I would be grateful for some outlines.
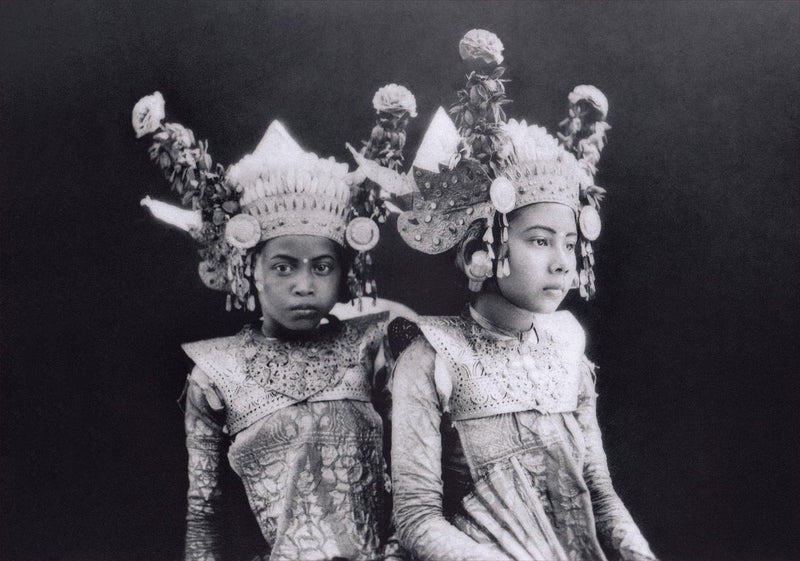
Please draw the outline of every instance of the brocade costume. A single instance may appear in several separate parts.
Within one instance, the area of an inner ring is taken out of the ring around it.
[[[426,317],[419,322],[421,333],[401,355],[394,370],[392,461],[395,519],[402,544],[419,560],[605,560],[607,554],[627,560],[655,559],[650,548],[612,487],[596,417],[593,365],[584,357],[585,335],[569,311],[536,316],[535,329],[517,338],[501,335],[472,310],[459,317]]]
[[[184,349],[203,373],[193,373],[188,383],[185,421],[190,472],[185,559],[220,559],[220,536],[216,526],[220,469],[226,449],[230,465],[243,482],[251,508],[270,549],[269,560],[380,559],[380,546],[385,537],[384,497],[385,489],[381,418],[371,403],[373,363],[382,341],[387,313],[323,325],[313,339],[287,341],[266,338],[249,326],[234,336],[185,344]]]
[[[186,425],[190,483],[185,556],[189,559],[220,559],[220,537],[214,521],[218,510],[220,466],[226,450],[229,462],[242,481],[253,512],[270,549],[270,560],[379,559],[387,527],[383,447],[383,423],[375,407],[384,412],[388,401],[382,383],[373,383],[374,362],[389,314],[362,317],[318,328],[310,339],[274,340],[248,327],[235,336],[188,344],[183,347],[197,365],[187,382]],[[323,238],[355,251],[345,283],[354,298],[377,295],[369,252],[378,242],[386,213],[363,174],[349,171],[348,165],[304,150],[280,121],[272,121],[256,148],[229,167],[212,161],[207,145],[179,123],[164,122],[165,107],[162,93],[156,92],[136,103],[131,119],[138,138],[152,133],[150,154],[187,210],[147,197],[141,201],[160,220],[184,230],[201,244],[199,275],[207,287],[227,293],[226,309],[262,310],[272,320],[284,323],[266,311],[269,298],[285,299],[287,303],[323,307],[325,301],[297,297],[314,293],[298,285],[297,268],[281,273],[280,291],[267,292],[258,259],[269,240],[286,236]],[[384,163],[400,163],[406,121],[417,113],[413,95],[401,86],[391,85],[378,91],[374,104],[378,117],[366,158],[384,157]],[[387,540],[385,553],[396,557],[400,550],[395,541]],[[309,260],[304,258],[301,266],[310,271]]]

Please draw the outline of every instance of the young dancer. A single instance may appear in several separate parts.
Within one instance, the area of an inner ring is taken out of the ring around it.
[[[433,255],[457,246],[457,265],[466,275],[474,297],[459,317],[420,317],[417,328],[406,323],[393,330],[411,341],[397,361],[393,376],[392,467],[395,518],[401,542],[417,560],[602,560],[607,556],[629,560],[654,559],[648,545],[612,486],[597,420],[594,365],[584,356],[585,335],[572,313],[557,309],[572,287],[588,297],[594,290],[592,242],[601,230],[598,206],[603,190],[595,186],[592,176],[605,140],[607,101],[601,92],[592,86],[579,86],[570,95],[570,119],[564,122],[560,142],[540,127],[506,120],[501,108],[505,90],[499,78],[502,45],[495,35],[475,29],[461,43],[462,58],[477,63],[453,111],[461,132],[440,108],[426,134],[417,161],[431,164],[411,171],[416,188],[408,210],[398,218],[399,233],[412,248]]]
[[[225,456],[242,481],[251,508],[269,548],[266,559],[380,559],[388,528],[381,418],[373,406],[373,377],[389,313],[363,315],[342,321],[329,314],[347,284],[352,248],[364,253],[377,243],[379,229],[370,217],[353,217],[351,192],[358,192],[346,165],[305,152],[278,121],[272,123],[255,151],[227,170],[213,165],[203,143],[196,143],[191,132],[175,123],[160,124],[164,114],[160,93],[142,100],[134,112],[134,125],[142,134],[155,133],[151,155],[173,181],[173,187],[194,210],[182,210],[148,199],[142,201],[159,218],[186,229],[202,244],[200,274],[207,286],[228,291],[229,304],[262,312],[261,321],[231,336],[185,344],[183,348],[196,365],[186,382],[185,421],[189,482],[185,559],[220,559],[223,539],[218,530],[219,476]],[[362,270],[349,273],[349,282],[359,283],[362,294],[375,289]]]

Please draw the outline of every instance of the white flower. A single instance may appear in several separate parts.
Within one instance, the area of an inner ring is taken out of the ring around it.
[[[163,96],[160,92],[154,92],[153,94],[142,98],[135,104],[132,114],[132,124],[138,138],[153,132],[159,128],[165,116],[165,104]]]
[[[600,114],[600,120],[604,120],[608,113],[608,102],[606,96],[597,87],[590,85],[580,85],[575,87],[568,97],[570,104],[574,105],[579,101],[584,100],[591,104]]]
[[[478,29],[473,29],[465,34],[459,44],[459,52],[462,59],[466,62],[475,62],[479,61],[486,64],[492,63],[498,66],[503,60],[502,52],[504,48],[502,43],[498,37],[493,33],[486,30]]]
[[[377,91],[373,98],[373,106],[377,112],[385,112],[396,113],[404,111],[409,113],[410,117],[417,117],[417,112],[416,101],[414,95],[406,87],[393,83],[384,86]]]

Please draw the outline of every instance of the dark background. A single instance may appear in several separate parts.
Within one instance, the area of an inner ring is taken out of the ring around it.
[[[224,294],[205,290],[196,273],[195,245],[187,236],[154,221],[138,203],[146,194],[169,201],[168,186],[131,129],[131,108],[139,98],[159,89],[166,99],[167,115],[209,141],[214,159],[229,165],[254,149],[270,121],[280,117],[305,148],[349,162],[344,144],[366,138],[373,123],[372,94],[388,81],[404,84],[416,94],[420,116],[410,126],[408,161],[437,105],[450,105],[465,76],[456,47],[463,32],[478,27],[496,31],[506,46],[511,114],[554,129],[566,112],[566,94],[578,83],[596,84],[608,95],[612,127],[597,181],[609,190],[598,254],[599,296],[590,306],[573,297],[567,303],[588,329],[589,354],[599,365],[600,420],[616,487],[658,554],[665,559],[799,559],[798,434],[798,201],[800,181],[800,4],[795,2],[436,3],[2,2],[0,8],[0,157],[2,205],[2,320],[0,556],[4,560],[165,560],[180,557],[186,484],[181,412],[175,403],[190,365],[178,347],[184,341],[234,333],[250,316],[224,312]],[[388,228],[377,257],[381,295],[409,304],[423,314],[456,313],[467,295],[451,257],[415,254]],[[233,478],[226,520],[234,543],[229,555],[247,559],[259,538]]]

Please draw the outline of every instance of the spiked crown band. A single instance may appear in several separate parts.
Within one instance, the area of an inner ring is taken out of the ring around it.
[[[226,239],[233,245],[248,247],[278,236],[296,234],[323,236],[345,246],[345,232],[350,214],[351,187],[347,164],[337,163],[332,159],[322,159],[311,153],[304,152],[291,137],[280,122],[273,121],[256,150],[229,169],[226,180],[241,193],[240,203],[243,213],[242,218],[232,217],[226,228]],[[246,228],[240,228],[239,222],[251,221],[245,215],[258,221],[258,232],[253,231],[250,237],[241,234]]]

